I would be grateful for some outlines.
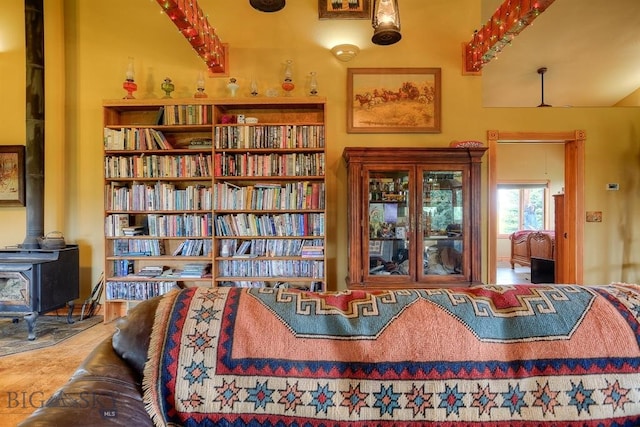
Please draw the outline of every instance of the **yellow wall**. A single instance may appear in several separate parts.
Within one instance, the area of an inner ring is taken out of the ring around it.
[[[480,6],[476,0],[406,0],[400,1],[403,39],[393,46],[374,46],[370,41],[371,29],[369,20],[317,20],[317,0],[290,0],[282,11],[268,14],[254,11],[246,0],[200,0],[223,41],[230,43],[230,73],[240,84],[239,96],[246,96],[251,78],[258,80],[261,93],[280,84],[284,60],[293,59],[296,93],[301,95],[308,72],[317,71],[320,94],[328,99],[327,159],[329,280],[332,286],[342,288],[346,274],[346,173],[341,157],[344,146],[441,146],[453,140],[476,139],[485,141],[488,128],[504,131],[566,131],[585,128],[587,134],[586,163],[586,210],[603,210],[603,222],[585,224],[585,282],[595,284],[617,280],[638,281],[637,231],[632,227],[640,192],[639,154],[640,110],[635,108],[554,108],[486,109],[481,106],[482,77],[461,75],[461,45],[481,23]],[[206,68],[154,0],[111,0],[107,2],[83,0],[45,0],[47,47],[47,149],[47,170],[45,230],[61,229],[69,241],[81,245],[83,296],[102,271],[102,99],[120,98],[125,94],[121,87],[129,57],[134,57],[138,98],[160,98],[160,82],[169,75],[177,87],[173,97],[192,96],[198,74]],[[346,134],[346,67],[442,67],[442,134]],[[5,0],[3,12],[0,37],[15,40],[13,49],[0,56],[5,103],[0,106],[5,125],[0,137],[0,144],[15,143],[24,139],[24,69],[22,0]],[[0,245],[10,245],[22,240],[24,233],[24,209],[4,208],[0,210]],[[363,51],[350,63],[340,62],[329,53],[331,45],[354,41]],[[208,79],[206,92],[212,97],[223,96],[228,78],[216,77]],[[604,190],[606,182],[619,182],[622,190],[608,193]],[[486,193],[483,214],[486,219]]]

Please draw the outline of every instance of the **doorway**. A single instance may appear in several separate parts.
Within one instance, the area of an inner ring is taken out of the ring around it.
[[[497,219],[498,215],[497,192],[497,148],[499,143],[564,143],[564,206],[561,213],[564,229],[555,239],[562,239],[562,252],[556,255],[563,260],[559,264],[561,271],[557,271],[558,282],[562,283],[583,284],[583,257],[584,209],[584,145],[586,141],[586,133],[582,130],[577,130],[570,132],[503,132],[495,130],[487,131],[488,149],[488,182],[489,186],[488,203],[489,218],[487,231],[488,247],[488,264],[489,268],[488,283],[496,283],[497,253]]]

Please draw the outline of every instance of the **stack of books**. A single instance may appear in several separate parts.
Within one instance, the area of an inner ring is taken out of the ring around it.
[[[201,278],[205,276],[210,273],[211,267],[211,263],[188,263],[184,265],[181,273],[181,277],[186,278]]]
[[[190,149],[196,149],[211,148],[212,146],[212,139],[208,138],[194,138],[190,140],[188,147]]]
[[[140,269],[136,275],[146,277],[156,277],[162,275],[163,271],[167,268],[164,266],[145,266]]]
[[[131,236],[140,235],[144,234],[145,227],[141,225],[137,225],[133,226],[127,226],[121,227],[121,230],[124,236]]]
[[[301,257],[304,258],[316,258],[314,257],[322,258],[324,254],[324,246],[315,246],[303,245],[301,248]]]

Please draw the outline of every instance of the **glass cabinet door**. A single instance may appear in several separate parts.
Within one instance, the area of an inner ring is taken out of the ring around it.
[[[422,172],[421,190],[422,194],[419,204],[420,216],[419,233],[421,237],[422,261],[420,276],[424,279],[436,276],[446,276],[463,274],[464,266],[463,257],[465,252],[463,231],[465,230],[463,206],[463,172],[459,170],[427,170]]]
[[[410,208],[411,170],[378,171],[369,171],[366,175],[365,189],[368,189],[368,199],[364,213],[367,220],[363,227],[366,235],[364,252],[367,256],[369,265],[365,275],[377,280],[408,280],[415,267],[411,265],[412,261],[410,257],[410,234],[412,220]]]

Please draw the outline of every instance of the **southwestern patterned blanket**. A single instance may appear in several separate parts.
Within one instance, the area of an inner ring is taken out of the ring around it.
[[[156,425],[214,426],[420,426],[639,426],[640,418],[640,287],[626,283],[595,287],[560,285],[487,285],[475,287],[384,291],[348,291],[323,294],[283,289],[191,288],[166,294],[158,309],[144,377],[145,402]]]

